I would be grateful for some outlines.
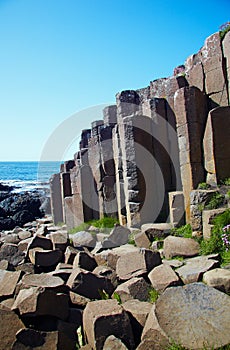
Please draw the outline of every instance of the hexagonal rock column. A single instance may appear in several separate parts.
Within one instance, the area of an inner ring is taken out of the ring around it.
[[[135,349],[135,347],[133,335],[129,317],[122,307],[118,304],[116,300],[101,300],[99,301],[95,301],[88,303],[84,311],[83,316],[83,324],[86,337],[87,341],[93,349],[99,350],[103,349],[104,342],[109,335],[113,335],[118,338],[130,349]]]
[[[208,171],[207,182],[213,185],[217,185],[220,181],[230,176],[230,114],[230,107],[218,107],[209,112],[204,137],[204,141],[203,143],[204,149],[205,169]]]
[[[61,192],[60,173],[52,175],[52,176],[50,180],[50,184],[51,204],[51,211],[53,219],[55,225],[59,222],[63,222],[63,216],[62,197]]]
[[[189,223],[190,217],[190,201],[189,197],[191,190],[196,188],[199,183],[204,181],[204,177],[203,156],[202,151],[203,147],[202,142],[206,119],[207,117],[205,96],[198,88],[192,87],[186,87],[178,90],[175,94],[175,111],[177,123],[177,131],[179,146],[179,151],[181,174],[182,184],[185,201],[186,218]]]
[[[229,85],[230,79],[230,32],[228,32],[225,36],[223,42],[222,41],[223,52],[226,64],[226,72],[228,83],[228,90],[229,104],[230,102],[230,83]]]
[[[230,327],[230,297],[202,283],[193,283],[182,287],[172,287],[167,289],[159,298],[156,303],[156,315],[160,326],[167,336],[184,347],[188,349],[218,348],[230,343]]]

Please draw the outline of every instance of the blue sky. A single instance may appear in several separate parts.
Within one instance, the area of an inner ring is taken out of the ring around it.
[[[219,30],[220,25],[230,20],[230,0],[193,1],[117,0],[0,0],[0,115],[1,119],[0,160],[39,160],[47,142],[64,121],[77,112],[74,122],[77,137],[81,134],[81,129],[90,127],[91,120],[101,118],[100,112],[96,112],[95,117],[90,113],[80,111],[103,104],[115,103],[115,93],[127,89],[135,89],[147,86],[151,80],[172,75],[174,67],[183,63],[189,55],[198,51],[203,44],[206,37]],[[69,151],[63,150],[63,157],[67,158],[79,147],[76,141]],[[60,132],[57,144],[61,142],[62,136]],[[63,138],[66,131],[63,127]],[[74,141],[72,135],[70,143]]]

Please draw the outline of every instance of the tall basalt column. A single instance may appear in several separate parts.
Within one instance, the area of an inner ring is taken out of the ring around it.
[[[226,82],[228,90],[228,103],[230,106],[230,32],[228,32],[225,36],[222,43],[223,49],[223,51],[225,62],[226,71],[224,73],[226,74],[225,79],[226,77]]]
[[[207,176],[207,182],[210,184],[215,186],[222,181],[230,176],[230,107],[218,107],[209,112],[205,131],[204,140],[204,149],[205,167],[208,173]]]
[[[61,191],[62,200],[63,206],[63,216],[65,222],[65,198],[67,197],[71,197],[72,195],[71,184],[70,173],[68,172],[64,173],[60,173]]]
[[[185,201],[186,218],[188,223],[190,219],[190,208],[189,204],[190,202],[189,198],[190,192],[194,189],[196,189],[199,183],[205,181],[205,174],[203,162],[203,147],[202,143],[207,115],[206,100],[204,95],[198,88],[192,87],[187,87],[178,90],[175,95],[175,110],[177,125],[177,131],[179,146],[179,151],[181,174],[182,183]]]
[[[63,208],[62,201],[61,188],[60,177],[60,173],[56,174],[54,174],[50,179],[50,185],[51,205],[51,211],[53,219],[55,225],[60,222],[63,222]]]

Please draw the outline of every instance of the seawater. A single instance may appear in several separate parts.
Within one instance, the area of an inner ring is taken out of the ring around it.
[[[60,162],[53,161],[51,162],[39,162],[35,161],[21,162],[12,162],[0,162],[0,183],[9,185],[14,187],[14,192],[18,193],[27,191],[31,192],[36,190],[49,189],[49,180],[52,174],[59,172],[60,166]]]

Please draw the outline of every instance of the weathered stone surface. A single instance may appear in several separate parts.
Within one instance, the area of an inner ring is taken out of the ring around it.
[[[21,271],[9,272],[11,271],[0,270],[0,298],[12,296],[15,290],[17,284],[19,280],[21,275]]]
[[[194,231],[202,232],[202,212],[205,207],[210,201],[214,195],[219,192],[216,190],[203,190],[197,189],[199,190],[195,190],[191,191],[190,196],[190,223],[193,230]]]
[[[209,256],[202,256],[200,257],[196,257],[185,261],[185,265],[177,269],[176,271],[182,280],[185,284],[196,282],[202,280],[202,277],[205,272],[219,266],[219,262],[218,260],[210,259]]]
[[[14,310],[18,309],[20,314],[24,316],[38,316],[47,315],[56,317],[64,320],[67,319],[69,312],[69,300],[68,296],[62,293],[56,293],[50,290],[46,290],[40,287],[31,287],[28,289],[24,289],[20,290],[17,296],[14,304],[12,308]]]
[[[38,346],[35,347],[36,350],[56,350],[58,347],[60,341],[59,337],[59,333],[56,331],[52,331],[54,332],[41,332],[41,338],[42,336],[45,342],[42,345]],[[20,342],[19,340],[16,340],[12,347],[12,350],[28,350],[33,349],[33,348]],[[24,339],[26,337],[23,337],[25,343],[33,342],[32,341],[32,339],[29,340],[29,332],[28,333],[28,338]],[[68,348],[64,347],[61,348],[64,350],[68,350]],[[29,331],[32,331],[31,328]]]
[[[25,327],[23,323],[15,313],[11,311],[5,310],[0,309],[0,340],[1,338],[0,345],[0,350],[2,350],[11,349],[13,344],[16,339],[16,333],[21,329]]]
[[[162,263],[168,266],[171,266],[173,268],[177,268],[183,266],[184,263],[181,261],[177,259],[168,260],[164,259],[163,258]]]
[[[53,219],[55,225],[60,222],[63,222],[63,215],[61,189],[60,179],[60,175],[59,173],[53,175],[50,180],[51,203],[51,211]]]
[[[18,244],[18,249],[23,252],[27,252],[29,244],[30,244],[33,238],[31,237],[20,241]]]
[[[185,212],[184,205],[184,196],[182,191],[178,191],[174,192],[170,192],[169,195],[169,206],[170,218],[170,222],[173,227],[176,227],[180,225],[183,225],[185,220],[184,216]]]
[[[64,281],[60,278],[46,273],[41,273],[43,274],[25,274],[22,278],[22,285],[24,288],[33,287],[38,287],[58,290],[58,289],[61,290],[63,285],[64,285]]]
[[[63,282],[67,282],[68,279],[72,272],[72,268],[65,268],[61,269],[55,269],[55,270],[48,273],[51,276],[57,277],[63,280]],[[65,292],[65,289],[64,290]]]
[[[10,234],[8,234],[0,238],[0,243],[7,243],[18,244],[20,240],[18,236],[18,234],[14,233]]]
[[[119,285],[114,292],[120,296],[122,303],[126,302],[128,300],[133,299],[137,299],[141,301],[147,301],[149,296],[148,293],[149,286],[147,282],[142,277],[138,278],[139,277],[135,277]]]
[[[128,239],[130,234],[130,230],[129,229],[119,225],[116,225],[112,230],[108,238],[111,241],[116,245],[114,246],[120,246],[125,244],[128,243]]]
[[[33,264],[37,266],[48,267],[54,266],[61,262],[63,254],[61,250],[44,250],[40,248],[34,248],[29,250],[29,256],[30,260]]]
[[[25,255],[25,254],[18,249],[17,245],[5,243],[5,244],[2,245],[0,249],[0,260],[7,260],[11,265],[16,266],[24,261]]]
[[[117,262],[120,256],[133,252],[133,253],[137,253],[141,250],[140,249],[132,245],[123,245],[125,246],[118,247],[108,251],[105,256],[105,253],[106,252],[102,252],[101,255],[106,257],[105,258],[106,263],[107,261],[108,266],[115,270]]]
[[[18,236],[20,240],[28,239],[28,238],[32,237],[32,233],[30,231],[24,230],[22,230],[18,232]]]
[[[139,252],[128,253],[120,256],[120,257],[117,262],[116,269],[117,274],[120,279],[123,280],[127,280],[133,277],[137,277],[142,276],[146,274],[151,271],[154,267],[160,265],[161,263],[161,258],[159,253],[158,252],[154,252],[146,249],[142,250],[140,248]]]
[[[226,208],[218,208],[220,209],[207,210],[203,210],[202,214],[202,218],[203,230],[202,229],[204,239],[209,239],[211,236],[211,232],[213,225],[213,219],[218,215],[226,211]]]
[[[228,83],[230,80],[230,36],[229,32],[227,32],[222,43],[224,57],[226,61],[226,69]],[[229,84],[227,84],[228,88],[228,94],[230,97],[230,91]]]
[[[141,227],[141,231],[146,233],[150,240],[156,239],[160,239],[164,238],[168,236],[172,228],[172,225],[169,223],[150,223],[148,224],[143,224]]]
[[[153,288],[159,292],[163,292],[167,287],[179,285],[181,284],[178,276],[171,267],[164,264],[161,264],[153,269],[148,275],[149,280],[150,280],[153,287]]]
[[[111,336],[107,337],[103,347],[103,350],[128,350],[128,349],[119,338],[117,338],[113,335],[109,335]]]
[[[144,232],[140,232],[138,233],[134,236],[134,240],[137,247],[142,248],[146,248],[146,249],[150,248],[151,244],[151,242],[146,233]]]
[[[230,291],[230,270],[226,269],[217,268],[210,271],[205,272],[203,276],[203,281],[208,285],[226,293],[229,293]]]
[[[93,348],[98,350],[103,349],[104,342],[108,336],[112,334],[116,337],[120,339],[129,349],[135,349],[135,347],[132,330],[129,318],[127,314],[121,306],[114,300],[103,300],[99,301],[95,301],[88,303],[84,311],[83,316],[83,324],[87,340],[87,341]]]
[[[204,137],[203,145],[204,149],[205,169],[212,175],[214,180],[212,184],[216,185],[229,176],[230,172],[230,161],[229,163],[230,155],[230,142],[229,138],[230,130],[230,107],[217,107],[209,112]]]
[[[73,266],[74,268],[77,267],[90,271],[92,271],[96,268],[97,264],[94,257],[90,254],[86,252],[79,252],[75,257],[73,262]]]
[[[24,345],[30,347],[38,347],[42,346],[45,342],[45,335],[40,332],[33,329],[25,328],[20,330],[19,330],[16,335],[17,340]]]
[[[72,291],[76,293],[91,299],[100,299],[102,291],[104,291],[110,295],[111,295],[114,289],[114,288],[110,280],[104,277],[99,276],[90,272],[79,268],[75,268],[69,278],[67,282],[67,286],[69,286]]]
[[[90,300],[90,299],[83,296],[79,294],[75,293],[71,291],[69,293],[71,302],[74,306],[83,307],[85,307]]]
[[[72,239],[74,247],[76,247],[83,246],[92,248],[95,246],[96,242],[96,238],[90,233],[86,231],[81,231],[76,233],[72,235],[71,234],[71,239]]]
[[[55,232],[48,235],[47,234],[47,238],[48,238],[52,241],[53,245],[52,249],[59,249],[63,251],[65,251],[67,247],[69,242],[68,237],[68,233],[66,232],[61,231],[59,232]]]
[[[164,241],[164,245],[163,247],[165,259],[170,259],[173,257],[177,256],[188,257],[192,257],[199,254],[199,244],[194,240],[190,238],[185,238],[172,236],[168,236]]]
[[[183,346],[190,349],[201,349],[205,346],[217,348],[230,343],[230,335],[229,331],[230,317],[230,297],[216,290],[201,283],[195,283],[180,287],[168,288],[158,299],[156,303],[156,315],[160,326],[167,336]]]
[[[45,250],[52,250],[53,248],[52,241],[48,238],[44,237],[41,235],[35,235],[32,240],[28,247],[28,249],[38,248],[39,247]]]
[[[0,261],[0,270],[6,270],[10,269],[10,265],[8,261],[3,259],[3,260]]]
[[[71,247],[73,246],[68,246],[66,249],[65,254],[64,252],[65,258],[65,263],[68,264],[73,264],[74,259],[77,254],[79,251],[78,249]]]
[[[166,349],[169,345],[169,340],[166,334],[162,329],[159,324],[155,312],[155,304],[154,304],[151,309],[147,318],[141,337],[141,342],[139,346],[136,348],[139,350],[147,350],[152,348],[158,350]]]

